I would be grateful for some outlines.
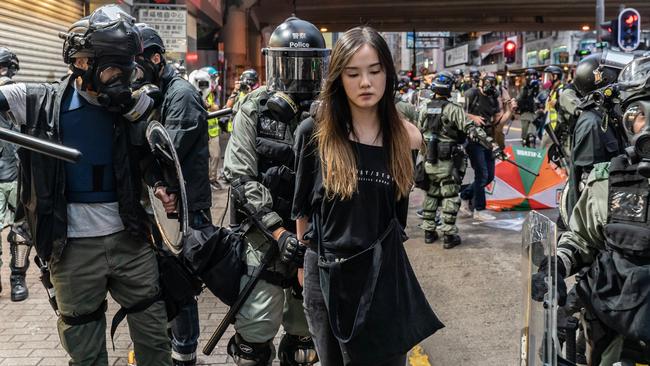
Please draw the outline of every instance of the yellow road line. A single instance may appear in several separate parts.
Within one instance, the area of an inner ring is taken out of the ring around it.
[[[416,345],[410,352],[409,357],[408,355],[409,366],[431,366],[429,361],[429,357],[424,350],[420,345]]]
[[[522,130],[521,128],[515,127],[510,127],[510,130],[517,131],[521,132]]]

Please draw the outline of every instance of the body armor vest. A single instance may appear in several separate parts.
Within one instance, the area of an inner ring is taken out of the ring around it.
[[[463,132],[458,130],[456,126],[452,126],[451,122],[445,118],[443,113],[445,106],[449,104],[449,101],[442,99],[432,99],[427,105],[427,131],[430,131],[439,136],[444,136],[454,140],[459,143],[463,143],[466,136]]]
[[[291,212],[295,181],[295,175],[293,171],[294,157],[293,147],[292,128],[287,124],[273,119],[266,105],[269,96],[266,92],[259,98],[259,111],[257,117],[257,131],[256,144],[258,177],[252,177],[268,189],[273,199],[273,205],[272,210],[279,214],[283,221],[283,226],[293,232],[294,225],[291,219]],[[241,223],[243,219],[239,213],[234,222]]]
[[[638,174],[636,165],[629,165],[627,158],[623,156],[619,156],[611,160],[609,180],[608,205],[608,212],[607,223],[604,228],[607,247],[620,252],[624,255],[630,257],[641,257],[650,259],[650,223],[648,215],[648,200],[650,193],[650,187],[648,179]]]
[[[64,98],[61,108],[60,125],[63,144],[80,150],[83,155],[77,164],[65,163],[66,185],[66,197],[68,202],[83,203],[117,202],[115,178],[113,167],[113,130],[117,115],[108,112],[101,107],[93,105],[87,101],[72,88]]]

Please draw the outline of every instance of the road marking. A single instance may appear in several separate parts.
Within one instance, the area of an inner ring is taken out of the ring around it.
[[[409,362],[409,366],[431,366],[429,360],[429,356],[425,353],[423,348],[419,345],[416,345],[411,351],[408,358]]]
[[[515,127],[510,127],[509,130],[512,130],[521,132],[522,130],[521,128]]]

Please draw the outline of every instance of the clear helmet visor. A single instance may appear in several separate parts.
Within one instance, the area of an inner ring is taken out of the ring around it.
[[[629,91],[638,90],[642,88],[646,85],[646,82],[650,76],[650,57],[643,57],[635,60],[629,63],[620,73],[618,79],[619,86],[622,90]]]
[[[123,19],[133,20],[134,18],[127,13],[121,8],[118,5],[112,4],[103,6],[91,14],[89,21],[90,26],[96,29],[100,29],[104,28],[109,27],[116,24]]]
[[[320,92],[322,83],[327,72],[329,60],[329,50],[309,52],[295,52],[276,51],[268,49],[266,56],[266,78],[269,91],[280,91],[288,94],[315,95]]]

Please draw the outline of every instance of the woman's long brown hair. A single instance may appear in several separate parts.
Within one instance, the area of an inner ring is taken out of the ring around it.
[[[327,198],[350,199],[357,190],[357,164],[352,144],[348,136],[352,130],[349,102],[341,80],[343,71],[354,55],[362,46],[367,44],[376,50],[382,68],[386,75],[386,84],[385,91],[378,104],[378,112],[380,119],[380,132],[388,158],[388,169],[396,184],[397,199],[408,196],[413,182],[413,161],[412,161],[409,135],[395,107],[394,96],[397,77],[390,51],[384,39],[374,28],[363,26],[348,30],[338,40],[333,50],[324,87],[320,95],[320,105],[317,116],[316,140],[319,152],[323,181]]]

